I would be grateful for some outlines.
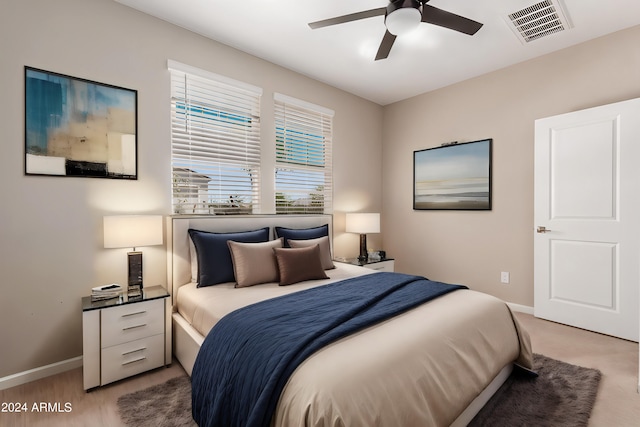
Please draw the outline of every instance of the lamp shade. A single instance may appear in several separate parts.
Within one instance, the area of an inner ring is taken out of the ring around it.
[[[118,248],[160,245],[163,243],[162,215],[122,215],[120,216],[108,216],[104,217],[104,248]]]
[[[346,222],[345,231],[347,232],[363,234],[372,233],[380,233],[380,213],[346,213]]]

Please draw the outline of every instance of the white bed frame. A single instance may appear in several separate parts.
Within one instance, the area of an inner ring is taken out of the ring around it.
[[[232,232],[253,230],[265,227],[270,227],[270,239],[274,238],[274,227],[279,226],[291,228],[306,228],[320,226],[328,224],[331,243],[333,249],[333,219],[331,215],[252,215],[248,216],[176,216],[167,218],[168,278],[168,287],[172,299],[173,353],[190,377],[196,357],[205,338],[189,324],[177,311],[175,298],[179,287],[191,281],[190,238],[187,231],[191,228],[203,231],[222,232]],[[513,365],[509,364],[502,369],[496,377],[453,423],[451,427],[465,427],[506,380],[513,369]]]

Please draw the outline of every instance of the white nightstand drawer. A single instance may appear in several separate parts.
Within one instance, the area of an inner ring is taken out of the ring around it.
[[[103,310],[101,314],[101,347],[104,348],[150,336],[164,333],[165,322],[164,311],[164,299],[159,299],[150,301],[130,304]]]
[[[383,261],[375,262],[363,265],[363,267],[374,270],[381,271],[390,272],[394,272],[394,260],[385,260],[387,261]]]
[[[86,390],[171,363],[171,329],[169,313],[169,293],[162,285],[143,287],[141,296],[131,297],[126,293],[117,298],[106,300],[95,300],[90,296],[82,297],[83,339],[83,385]]]
[[[102,349],[101,356],[102,360],[101,381],[102,385],[146,371],[152,369],[162,366],[164,363],[164,345],[165,335],[161,334]]]

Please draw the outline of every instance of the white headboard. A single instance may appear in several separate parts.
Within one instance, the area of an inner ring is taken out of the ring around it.
[[[333,220],[332,215],[328,214],[318,215],[255,215],[237,216],[233,215],[223,216],[175,216],[167,218],[167,240],[168,258],[167,262],[168,270],[168,290],[174,296],[180,286],[190,282],[191,275],[190,251],[188,229],[215,232],[229,232],[248,231],[266,227],[270,227],[270,239],[274,239],[274,226],[293,228],[307,228],[320,226],[328,224],[329,228],[329,237],[333,249]]]

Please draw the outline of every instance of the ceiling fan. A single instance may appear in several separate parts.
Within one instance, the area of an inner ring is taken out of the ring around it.
[[[428,5],[429,0],[390,0],[388,6],[350,14],[314,22],[308,24],[310,28],[315,29],[354,21],[384,15],[386,31],[374,60],[386,59],[388,56],[397,36],[410,32],[422,22],[436,25],[470,35],[474,35],[483,25],[483,24],[447,11]]]

